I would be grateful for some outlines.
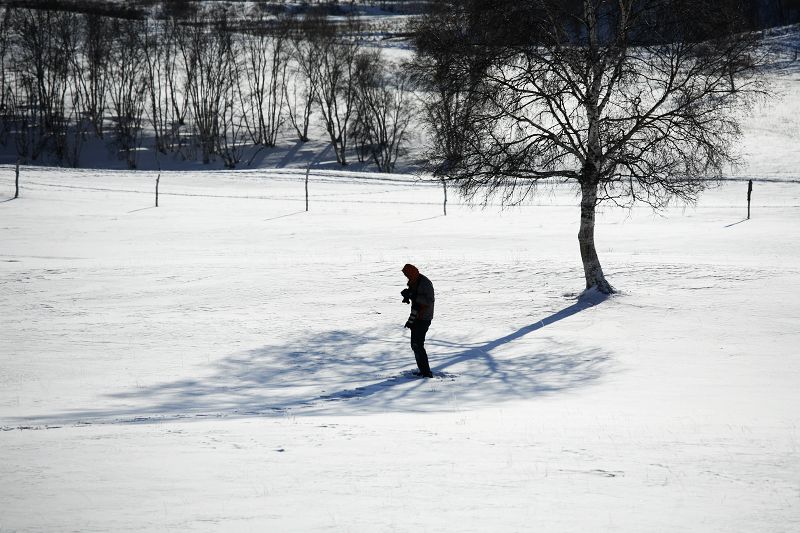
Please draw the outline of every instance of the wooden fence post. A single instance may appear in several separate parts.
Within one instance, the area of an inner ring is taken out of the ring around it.
[[[159,173],[156,180],[155,193],[155,207],[159,207],[159,193],[160,175],[160,171]]]
[[[309,181],[310,165],[307,169],[305,177],[305,211],[308,212],[309,210],[309,198],[308,183]]]
[[[446,180],[442,179],[443,188],[444,194],[443,211],[443,215],[446,216],[447,214],[447,189]]]
[[[749,221],[750,217],[750,214],[751,198],[753,187],[753,183],[752,179],[748,181],[747,203],[747,218]]]
[[[15,194],[14,198],[17,199],[19,196],[19,177],[20,171],[19,169],[20,165],[19,158],[16,163],[15,174]]]

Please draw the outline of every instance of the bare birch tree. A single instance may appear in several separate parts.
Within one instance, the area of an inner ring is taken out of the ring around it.
[[[606,293],[614,291],[603,272],[595,245],[595,210],[600,201],[609,201],[624,205],[642,201],[658,209],[674,199],[692,202],[712,177],[718,177],[734,159],[733,144],[740,132],[736,114],[761,87],[755,74],[755,37],[740,31],[735,2],[715,6],[683,0],[552,0],[504,1],[469,0],[462,11],[454,4],[449,12],[459,16],[451,25],[459,30],[449,35],[465,61],[455,62],[447,76],[452,80],[477,78],[475,97],[469,103],[469,120],[463,121],[458,154],[450,154],[446,174],[467,196],[500,194],[505,203],[520,202],[534,192],[540,180],[553,179],[574,182],[581,196],[578,241],[587,287]],[[435,35],[428,35],[421,55],[442,53]]]

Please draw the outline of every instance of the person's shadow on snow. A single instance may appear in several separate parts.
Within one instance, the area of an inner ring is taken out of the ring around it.
[[[363,414],[396,411],[402,412],[443,411],[551,394],[587,385],[601,377],[607,369],[610,355],[600,348],[579,349],[550,337],[537,337],[536,349],[519,349],[513,344],[526,336],[602,302],[605,297],[597,295],[580,299],[564,309],[502,337],[483,343],[471,344],[431,338],[433,379],[418,378],[409,372],[414,365],[407,339],[390,330],[359,333],[348,331],[328,331],[297,339],[290,344],[272,345],[225,358],[217,363],[211,376],[203,379],[186,379],[119,393],[98,402],[108,404],[105,408],[58,414],[42,419],[24,421],[41,424],[142,422],[205,417],[300,416],[310,414]]]
[[[499,359],[492,354],[494,350],[605,301],[608,295],[590,293],[564,309],[503,337],[481,344],[465,344],[433,338],[427,344],[435,349],[431,367],[436,379],[429,381],[418,377],[409,371],[375,383],[325,394],[314,400],[332,401],[381,395],[382,400],[366,407],[375,407],[377,411],[385,410],[411,394],[417,388],[438,387],[437,381],[452,382],[443,384],[450,394],[456,394],[462,402],[480,401],[487,403],[557,392],[587,383],[600,377],[610,357],[605,351],[597,349],[577,350],[548,337],[549,350],[543,352],[509,358]],[[423,404],[406,405],[410,410],[442,410],[453,407],[450,401],[447,406]],[[414,380],[414,387],[406,387],[406,380]],[[396,387],[401,390],[391,391]]]

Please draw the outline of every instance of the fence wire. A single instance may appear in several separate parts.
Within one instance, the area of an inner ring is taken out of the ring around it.
[[[336,204],[441,205],[445,202],[442,182],[426,175],[368,173],[339,170],[269,169],[182,171],[137,171],[123,170],[69,169],[54,167],[20,167],[20,188],[32,191],[57,190],[146,195],[154,195],[156,180],[160,175],[159,196],[236,200],[306,202],[304,182],[309,181],[309,202],[314,203]],[[759,197],[756,189],[754,207],[800,207],[800,177],[768,176],[759,177],[733,176],[718,182],[724,187],[739,187],[751,180],[756,184],[790,187],[791,192],[784,196],[772,194]],[[571,207],[579,205],[574,184],[552,180],[539,185],[540,193],[516,207]],[[0,165],[0,185],[4,191],[13,191],[15,165]],[[475,202],[466,201],[457,194],[457,187],[448,183],[447,206],[475,206]],[[739,208],[742,204],[731,195],[724,195],[732,200],[728,203],[713,202],[709,205],[698,205],[697,208]],[[480,201],[479,206],[509,208],[500,203]]]

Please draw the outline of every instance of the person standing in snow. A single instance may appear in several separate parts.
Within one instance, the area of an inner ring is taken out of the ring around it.
[[[408,281],[407,288],[402,291],[403,303],[411,304],[411,313],[404,327],[411,329],[411,347],[415,356],[420,375],[427,378],[433,378],[424,344],[426,334],[430,326],[434,313],[434,289],[432,283],[426,276],[422,275],[414,265],[407,264],[401,269]]]

